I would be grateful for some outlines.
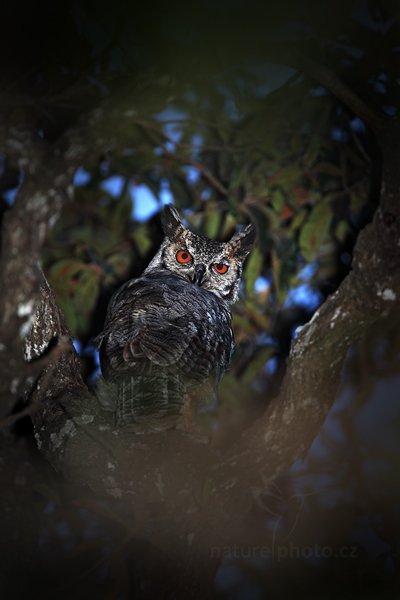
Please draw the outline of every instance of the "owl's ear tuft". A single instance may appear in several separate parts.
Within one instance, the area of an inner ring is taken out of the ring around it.
[[[179,213],[173,205],[166,205],[164,208],[161,219],[162,225],[163,230],[165,235],[171,240],[175,240],[181,237],[185,229],[184,225],[182,223]]]
[[[229,243],[232,249],[232,253],[236,256],[238,256],[243,262],[245,259],[252,249],[256,238],[256,229],[254,224],[249,224],[241,230],[233,235]]]

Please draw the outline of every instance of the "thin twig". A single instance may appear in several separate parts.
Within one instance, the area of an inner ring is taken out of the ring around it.
[[[162,155],[166,158],[174,160],[180,163],[185,165],[189,165],[198,170],[206,181],[220,193],[221,195],[226,196],[228,195],[228,191],[226,187],[210,172],[204,164],[187,158],[180,157],[167,151]]]

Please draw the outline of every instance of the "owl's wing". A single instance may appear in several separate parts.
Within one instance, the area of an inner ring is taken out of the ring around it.
[[[150,306],[144,314],[140,314],[133,327],[128,340],[124,347],[123,356],[126,363],[132,365],[139,360],[146,358],[156,365],[164,367],[173,365],[179,361],[197,334],[197,328],[195,324],[182,317],[177,318],[168,314],[168,310],[163,307]],[[132,318],[135,322],[135,313]]]
[[[120,288],[110,302],[104,330],[98,339],[100,347],[100,359],[103,375],[117,377],[123,371],[129,371],[137,374],[147,372],[155,367],[174,369],[187,380],[200,381],[211,377],[217,384],[229,362],[232,346],[232,333],[230,327],[230,313],[214,295],[176,277],[163,275],[161,278],[145,276],[137,280],[132,280]]]
[[[121,287],[113,297],[109,305],[104,330],[97,338],[102,369],[105,375],[110,370],[122,371],[131,368],[141,371],[149,366],[149,362],[157,366],[164,367],[170,366],[178,362],[198,332],[196,324],[187,317],[188,309],[183,297],[174,290],[146,278],[132,280]]]

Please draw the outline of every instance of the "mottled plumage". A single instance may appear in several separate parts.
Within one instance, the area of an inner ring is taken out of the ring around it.
[[[104,329],[98,338],[102,371],[106,379],[118,387],[116,417],[118,425],[128,425],[136,433],[162,430],[178,424],[189,404],[196,409],[213,402],[217,386],[229,363],[233,346],[230,306],[237,298],[243,262],[254,242],[254,228],[250,225],[226,243],[209,240],[193,233],[184,227],[174,207],[166,207],[163,216],[163,227],[166,236],[158,252],[140,278],[128,281],[113,296],[109,305]]]

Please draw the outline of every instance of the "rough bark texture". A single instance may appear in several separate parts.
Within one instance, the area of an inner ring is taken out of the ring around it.
[[[264,416],[245,432],[233,450],[233,454],[220,469],[231,468],[232,484],[226,499],[231,502],[234,486],[244,486],[243,477],[237,478],[236,473],[246,473],[246,485],[256,485],[257,479],[267,482],[277,476],[297,459],[305,455],[339,392],[341,370],[348,350],[368,329],[379,318],[397,311],[400,294],[400,212],[391,213],[390,225],[385,224],[385,212],[379,207],[372,223],[360,234],[354,253],[352,270],[336,292],[330,296],[300,333],[293,344],[288,362],[288,367],[280,395],[271,405]],[[385,203],[385,194],[381,197]]]

